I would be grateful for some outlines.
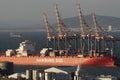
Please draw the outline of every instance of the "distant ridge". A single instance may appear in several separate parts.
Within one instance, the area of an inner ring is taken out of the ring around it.
[[[102,16],[98,15],[96,16],[98,24],[102,27],[106,29],[106,27],[107,29],[109,25],[112,25],[113,29],[114,28],[120,29],[120,18],[108,16]],[[63,20],[67,26],[72,27],[72,28],[79,27],[79,17],[77,16],[78,17],[67,18]],[[84,18],[88,24],[92,27],[93,27],[93,23],[92,16],[90,15],[85,15]]]
[[[22,30],[22,29],[26,30],[31,29],[29,30],[38,29],[45,29],[44,23],[42,19],[39,19],[41,20],[37,22],[33,21],[29,21],[29,19],[27,22],[27,20],[23,22],[24,21],[21,22],[20,20],[16,21],[18,20],[14,21],[8,21],[10,22],[6,21],[8,22],[2,21],[0,21],[0,30]],[[112,28],[119,29],[120,29],[120,18],[108,16],[103,16],[97,15],[96,18],[97,16],[97,21],[100,26],[106,29],[107,29],[109,25],[112,25]],[[79,17],[77,16],[75,17],[67,18],[63,19],[64,23],[69,27],[74,28],[79,28],[79,24],[80,26],[79,21]],[[93,27],[93,23],[92,16],[90,15],[85,15],[84,18],[86,21],[90,26],[91,27]],[[54,26],[53,27],[57,28],[57,24],[55,23],[49,23]]]

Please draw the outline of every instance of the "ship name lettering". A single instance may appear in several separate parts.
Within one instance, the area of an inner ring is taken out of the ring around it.
[[[55,63],[56,62],[62,63],[63,61],[63,59],[55,59]]]
[[[37,62],[50,62],[54,63],[54,62],[58,63],[62,63],[63,61],[63,59],[48,59],[44,58],[46,59],[36,59]]]
[[[37,62],[54,62],[54,59],[48,59],[44,58],[46,59],[36,59]]]

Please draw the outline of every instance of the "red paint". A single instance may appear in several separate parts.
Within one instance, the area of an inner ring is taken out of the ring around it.
[[[16,65],[29,65],[44,66],[77,66],[79,64],[82,66],[102,66],[100,67],[104,66],[102,67],[106,66],[109,67],[113,67],[114,65],[114,61],[112,57],[110,56],[92,57],[94,58],[86,57],[79,58],[75,56],[67,56],[59,57],[61,56],[57,57],[44,57],[34,56],[20,57],[12,56],[10,57],[0,56],[0,62],[4,61],[8,61],[12,62]]]

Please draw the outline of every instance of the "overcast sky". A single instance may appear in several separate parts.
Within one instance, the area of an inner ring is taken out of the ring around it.
[[[65,18],[71,17],[78,16],[77,10],[76,8],[76,4],[80,3],[82,10],[84,14],[91,14],[89,13],[94,12],[99,15],[112,16],[116,17],[120,17],[120,0],[0,0],[0,20],[5,21],[9,21],[22,20],[37,21],[42,20],[42,13],[45,12],[48,14],[48,18],[51,19],[56,19],[55,16],[54,8],[54,4],[58,4],[59,10],[62,17]]]

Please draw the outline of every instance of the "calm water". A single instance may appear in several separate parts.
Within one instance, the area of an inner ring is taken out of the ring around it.
[[[40,51],[42,48],[46,46],[46,33],[44,32],[26,32],[22,33],[22,37],[20,38],[10,37],[10,33],[8,32],[0,32],[0,48],[2,52],[4,52],[8,49],[17,49],[19,47],[19,43],[25,40],[29,40],[36,44],[36,51]]]
[[[44,32],[26,32],[22,33],[22,37],[20,38],[12,38],[10,37],[10,33],[8,32],[0,32],[0,48],[2,52],[4,52],[8,49],[17,49],[19,47],[19,43],[25,40],[29,40],[36,44],[36,51],[38,52],[44,47],[46,47],[46,33]],[[90,74],[97,75],[102,74],[109,75],[107,74],[118,76],[120,76],[120,67],[109,68],[101,67],[103,68],[96,67],[98,68],[94,67],[88,67],[90,68],[86,67],[83,67],[85,68],[81,68],[81,71],[86,74]],[[26,70],[27,69],[35,69],[44,68],[42,67],[25,66],[15,66],[15,70],[13,71],[18,72],[22,72]],[[116,42],[115,53],[118,55],[120,55],[120,48],[119,44],[120,46],[120,41],[118,41]],[[119,39],[120,39],[120,32],[116,32],[114,33],[110,33],[114,35]],[[76,69],[72,67],[67,68],[69,67],[63,67],[61,68],[66,68],[70,70]]]

